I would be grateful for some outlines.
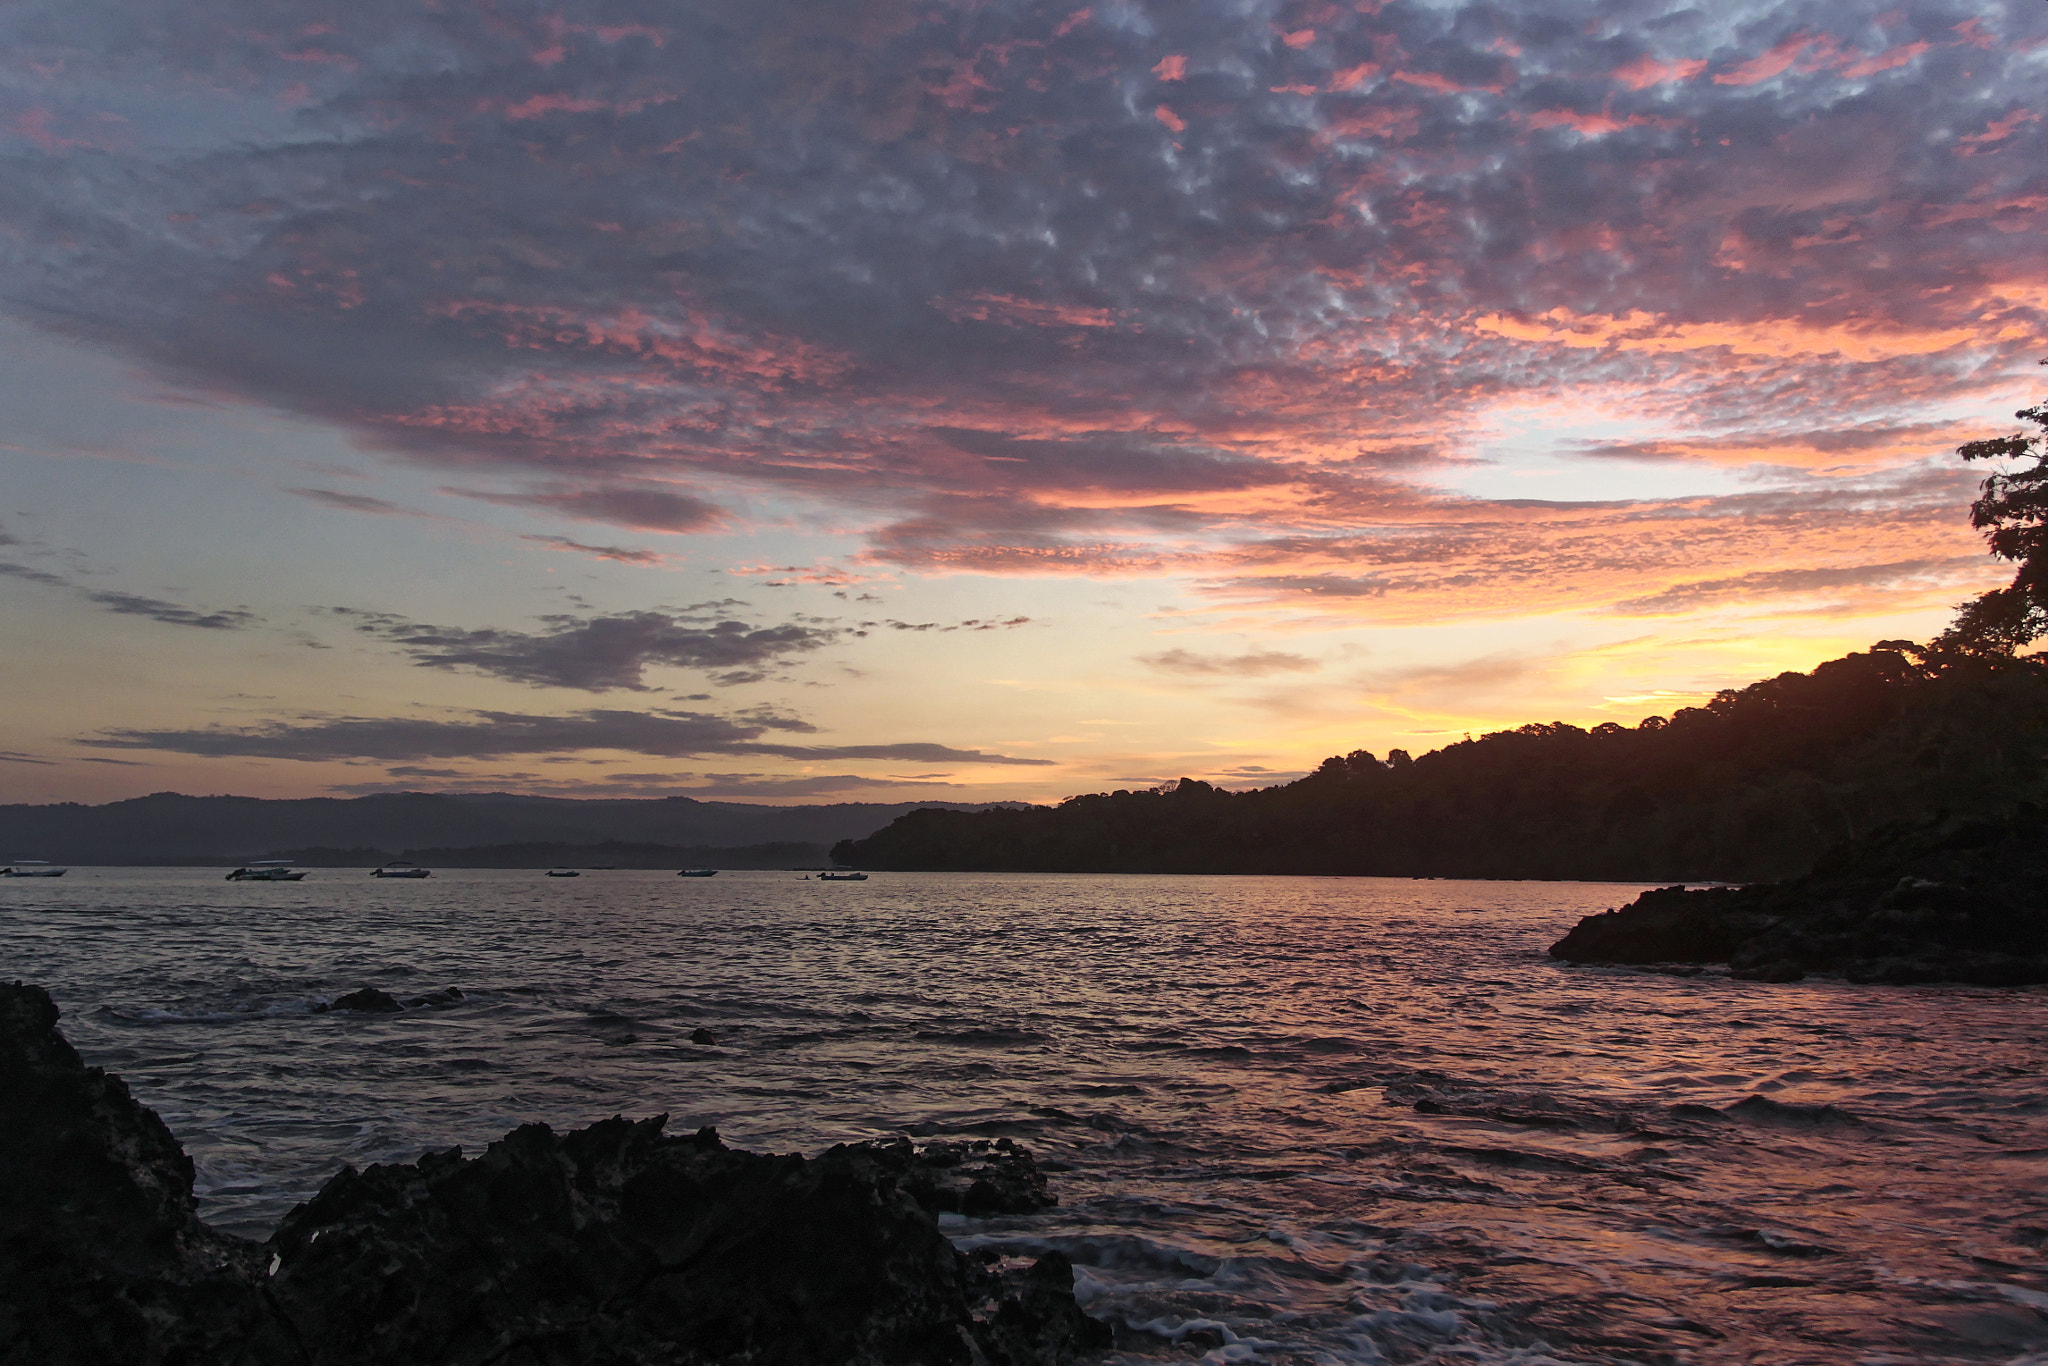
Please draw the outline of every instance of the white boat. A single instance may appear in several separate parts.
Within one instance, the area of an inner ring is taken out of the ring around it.
[[[297,881],[307,877],[307,871],[295,869],[291,860],[262,860],[251,862],[228,873],[225,880],[274,882]]]
[[[678,876],[696,878],[706,878],[716,876],[718,871],[714,869],[700,868],[698,869],[684,869],[679,872]]]
[[[865,872],[853,871],[851,872],[821,872],[816,875],[817,880],[828,881],[863,881],[868,880],[868,876]]]
[[[43,860],[18,859],[4,869],[0,869],[0,876],[19,877],[61,877],[69,870],[65,867],[53,865]]]
[[[424,879],[431,876],[431,871],[405,860],[394,860],[372,870],[370,875],[374,877],[389,878]]]

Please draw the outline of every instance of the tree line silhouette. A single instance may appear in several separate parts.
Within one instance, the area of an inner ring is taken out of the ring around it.
[[[2025,433],[1962,446],[1963,459],[2032,459],[2032,466],[1991,474],[1971,512],[1994,554],[2020,564],[2013,583],[1960,606],[1953,626],[1927,646],[1892,639],[1803,673],[1789,672],[1634,726],[1537,723],[1456,743],[1415,758],[1397,749],[1383,759],[1362,750],[1326,759],[1314,773],[1284,786],[1234,793],[1191,778],[1150,790],[1074,796],[1050,808],[910,812],[872,836],[835,845],[834,860],[866,869],[1016,871],[1301,873],[1504,878],[1749,881],[1795,876],[1830,848],[1886,824],[1956,813],[2001,813],[2041,801],[2048,764],[2048,665],[2015,652],[2048,632],[2048,441]],[[2017,414],[2048,431],[2048,403]]]

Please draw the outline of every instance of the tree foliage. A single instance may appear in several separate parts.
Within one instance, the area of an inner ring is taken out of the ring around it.
[[[2018,411],[2016,417],[2043,429],[2035,434],[2023,432],[1963,444],[1956,453],[1967,461],[1994,459],[2031,460],[2033,464],[2014,470],[1994,472],[1983,481],[1980,496],[1972,506],[1971,525],[1985,531],[1992,554],[2020,565],[2009,587],[1989,591],[1961,606],[1952,625],[1936,643],[1943,648],[1978,654],[2009,654],[2048,634],[2048,402]]]
[[[1941,812],[1995,812],[2041,798],[2048,741],[2048,662],[1886,642],[1803,673],[1786,673],[1634,726],[1537,723],[1468,740],[1413,758],[1356,751],[1327,759],[1311,774],[1290,784],[1238,794],[1190,779],[1158,789],[1074,796],[1056,806],[977,812],[917,811],[868,838],[836,846],[834,858],[868,868],[1046,871],[1314,873],[1460,877],[1747,881],[1798,874],[1829,848],[1892,821],[1925,819]]]

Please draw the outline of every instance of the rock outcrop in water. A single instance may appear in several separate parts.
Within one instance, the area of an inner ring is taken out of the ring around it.
[[[938,1230],[934,1212],[1029,1213],[1052,1203],[1029,1155],[1006,1140],[913,1147],[906,1141],[843,1145],[812,1159],[731,1151],[709,1129],[684,1138],[663,1134],[663,1119],[606,1121],[569,1134],[524,1125],[471,1159],[454,1148],[411,1163],[344,1169],[261,1244],[212,1232],[195,1214],[191,1164],[162,1122],[111,1075],[84,1065],[56,1028],[58,1010],[38,987],[0,985],[0,1189],[0,1362],[58,1366],[445,1366],[486,1362],[511,1366],[911,1363],[954,1366],[1048,1366],[1108,1344],[1108,1331],[1075,1306],[1071,1266],[1056,1252],[1023,1267],[962,1256]]]
[[[1737,977],[1787,982],[1811,973],[1841,974],[1852,981],[1898,984],[1945,981],[2001,986],[2048,982],[2048,818],[2030,809],[2004,819],[1968,819],[1886,830],[1833,851],[1807,877],[1740,888],[1652,889],[1625,908],[1586,918],[1549,950],[1553,958],[1596,963],[1728,962]]]

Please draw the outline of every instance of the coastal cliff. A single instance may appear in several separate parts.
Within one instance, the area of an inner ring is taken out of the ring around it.
[[[962,1255],[937,1229],[937,1213],[1030,1213],[1053,1203],[1029,1154],[1006,1140],[914,1146],[903,1140],[839,1146],[812,1159],[731,1151],[710,1130],[670,1137],[661,1116],[637,1122],[614,1118],[568,1134],[523,1125],[472,1158],[453,1148],[410,1163],[343,1169],[262,1244],[212,1231],[197,1216],[191,1163],[163,1123],[114,1076],[84,1064],[56,1028],[58,1009],[39,987],[0,983],[0,1184],[0,1363],[42,1366],[482,1366],[896,1365],[1052,1366],[1109,1343],[1108,1330],[1076,1307],[1071,1266],[1055,1251],[1025,1266]]]

